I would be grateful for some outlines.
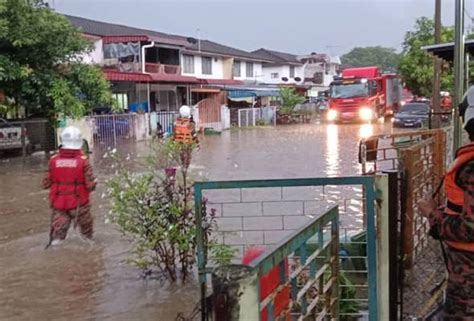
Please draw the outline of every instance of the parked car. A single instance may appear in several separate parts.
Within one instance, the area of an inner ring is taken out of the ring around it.
[[[4,119],[0,117],[0,151],[15,150],[19,150],[23,148],[23,144],[22,139],[24,136],[24,144],[28,151],[30,150],[30,143],[28,138],[26,134],[26,130],[22,130],[21,125],[13,123],[11,123]]]
[[[408,103],[401,107],[398,113],[396,113],[393,119],[393,123],[394,127],[421,127],[427,124],[429,117],[430,108],[429,104],[422,102],[415,102],[411,103]]]

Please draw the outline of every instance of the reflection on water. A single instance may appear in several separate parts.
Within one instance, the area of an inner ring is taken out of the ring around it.
[[[335,176],[339,174],[339,167],[340,163],[339,154],[339,147],[338,126],[333,124],[327,126],[326,149],[326,171],[328,176]]]
[[[371,124],[362,124],[359,130],[359,137],[363,139],[366,138],[368,138],[373,135],[374,131],[374,126]]]
[[[47,241],[50,210],[47,203],[47,192],[40,188],[41,177],[48,164],[44,159],[31,157],[24,164],[21,159],[0,162],[0,271],[0,320],[19,321],[29,320],[76,321],[90,320],[111,321],[129,321],[174,320],[178,312],[190,313],[198,300],[198,289],[194,281],[184,287],[151,280],[145,282],[140,280],[138,271],[126,263],[130,243],[117,232],[112,224],[104,224],[104,215],[108,211],[107,202],[100,197],[105,187],[103,183],[115,171],[111,166],[111,158],[103,158],[104,151],[96,150],[92,156],[95,170],[99,177],[99,188],[93,195],[93,213],[95,217],[96,237],[94,246],[84,245],[72,234],[62,247],[44,251],[43,247]],[[194,156],[193,174],[204,173],[198,179],[224,180],[233,179],[259,179],[356,175],[361,172],[356,169],[359,137],[390,131],[390,126],[372,125],[322,125],[313,124],[301,126],[280,126],[274,129],[227,131],[218,136],[202,136],[201,149]],[[347,226],[360,225],[360,214],[362,190],[352,187],[353,191],[327,187],[325,193],[328,200],[339,204],[346,215],[342,218]],[[126,165],[137,172],[143,169],[140,165],[150,146],[151,142],[132,145],[129,150],[120,150],[125,155],[129,152],[132,156]]]

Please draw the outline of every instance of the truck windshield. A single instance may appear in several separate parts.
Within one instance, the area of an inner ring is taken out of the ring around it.
[[[334,98],[344,98],[361,97],[368,96],[369,92],[369,88],[368,83],[357,83],[353,84],[340,84],[332,85],[331,90],[331,97]]]

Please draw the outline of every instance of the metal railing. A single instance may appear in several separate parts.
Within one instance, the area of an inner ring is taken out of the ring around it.
[[[170,74],[177,75],[181,74],[181,69],[179,65],[172,65],[157,63],[145,63],[145,71],[149,73],[166,74]]]
[[[307,239],[303,232],[318,221],[310,218],[335,212],[331,207],[338,204],[342,212],[337,214],[337,228],[339,235],[341,256],[337,263],[344,274],[352,283],[341,285],[340,290],[353,288],[355,295],[338,299],[338,306],[356,303],[357,309],[350,311],[341,311],[339,317],[365,317],[371,320],[377,320],[377,281],[374,176],[358,177],[322,178],[211,182],[197,182],[194,188],[196,207],[197,222],[201,222],[206,213],[202,212],[204,199],[207,207],[216,213],[218,229],[216,237],[219,242],[237,247],[241,256],[249,245],[264,244],[268,251],[265,256],[268,260],[260,258],[254,267],[264,264],[265,268],[260,272],[259,277],[274,268],[288,262],[290,267],[288,275],[281,277],[277,287],[280,294],[288,284],[290,288],[286,293],[298,299],[300,310],[292,313],[302,313],[310,307],[321,313],[326,301],[321,298],[321,303],[314,306],[314,297],[302,295],[306,290],[316,294],[321,289],[307,284],[319,284],[311,270],[311,262],[314,255],[319,271],[326,263],[327,273],[323,273],[327,292],[333,285],[327,285],[328,274],[333,272],[331,264],[327,264],[327,258],[321,249],[325,247],[329,251],[333,229],[328,226],[323,230],[327,233],[322,242],[318,233]],[[202,299],[207,298],[207,274],[212,271],[212,261],[208,259],[203,226],[198,226],[197,234],[198,244],[198,264]],[[260,306],[259,313],[268,308],[277,293],[273,293],[272,300],[262,296],[260,301],[251,303],[248,310]],[[324,204],[315,201],[316,195],[309,195],[305,202],[301,189],[314,189],[324,194]],[[302,270],[308,279],[294,287],[291,281]],[[209,312],[203,304],[203,320],[208,320]],[[353,197],[348,196],[348,189],[356,189]],[[297,231],[296,221],[304,222]],[[287,306],[285,311],[292,311],[293,306]],[[283,220],[283,227],[274,225]],[[297,240],[304,247],[294,245]],[[351,215],[347,213],[359,213]]]
[[[174,124],[176,119],[178,115],[178,112],[172,111],[168,112],[152,112],[150,115],[150,119],[152,131],[157,131],[157,132],[166,133],[170,136],[173,132]]]
[[[283,271],[287,271],[286,261],[281,258],[289,258],[289,273],[280,273],[279,283],[272,284],[273,291],[259,298],[258,307],[260,314],[265,313],[269,314],[276,319],[290,315],[293,320],[302,320],[308,317],[314,317],[318,320],[333,319],[339,319],[339,236],[338,223],[339,217],[337,207],[333,207],[328,211],[301,228],[286,239],[280,242],[273,251],[261,256],[249,266],[256,271],[258,280],[267,275],[277,266]],[[274,302],[290,289],[290,299],[288,306],[277,309],[280,302]]]
[[[276,107],[270,106],[271,107],[249,108],[238,109],[238,127],[247,127],[261,125],[269,125],[276,126]]]
[[[136,114],[107,114],[105,115],[96,115],[90,116],[92,122],[94,146],[99,147],[106,147],[115,146],[132,143],[136,141]]]

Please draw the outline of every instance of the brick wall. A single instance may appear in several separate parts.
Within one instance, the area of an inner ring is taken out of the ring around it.
[[[350,186],[313,186],[311,187],[283,187],[217,190],[204,191],[203,195],[208,201],[208,209],[216,209],[217,229],[213,236],[218,241],[232,246],[239,250],[239,258],[247,246],[254,245],[264,245],[270,248],[301,227],[309,220],[324,213],[328,209],[337,204],[341,215],[341,228],[362,228],[362,189]]]

